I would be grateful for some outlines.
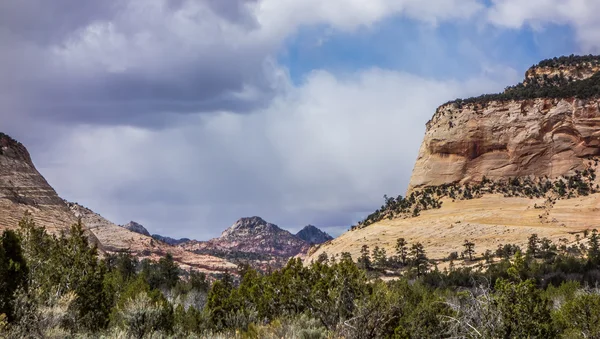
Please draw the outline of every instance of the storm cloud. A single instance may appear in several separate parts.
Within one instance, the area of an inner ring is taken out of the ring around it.
[[[483,71],[456,79],[425,77],[376,65],[347,71],[316,69],[292,79],[289,66],[279,61],[293,35],[307,28],[350,35],[363,31],[376,31],[389,19],[407,20],[430,31],[444,30],[443,25],[469,23],[473,29],[490,26],[511,29],[550,22],[576,25],[576,15],[588,15],[583,10],[564,18],[553,12],[516,11],[510,0],[494,1],[488,7],[479,0],[363,0],[156,0],[51,1],[26,0],[0,2],[0,129],[26,143],[40,171],[64,198],[82,203],[119,224],[134,219],[153,231],[172,236],[206,238],[217,235],[239,217],[257,215],[285,227],[296,228],[312,223],[338,233],[380,205],[382,195],[404,193],[427,121],[439,104],[452,98],[499,90],[521,77],[512,68],[497,65],[490,74],[485,59],[480,60]],[[578,38],[593,49],[594,36],[581,33]],[[416,45],[431,46],[427,41]]]

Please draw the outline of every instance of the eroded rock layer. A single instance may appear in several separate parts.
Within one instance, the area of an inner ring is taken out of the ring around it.
[[[29,212],[37,224],[45,227],[51,232],[57,232],[64,230],[76,220],[66,205],[44,178],[36,169],[26,148],[20,143],[0,132],[0,230],[8,228],[16,228],[23,217],[25,212]]]
[[[410,189],[456,182],[480,181],[484,176],[492,180],[520,176],[543,176],[556,177],[564,175],[573,175],[576,170],[585,170],[587,161],[600,154],[600,99],[545,99],[541,98],[532,100],[504,102],[491,102],[486,105],[470,104],[461,108],[456,104],[450,104],[439,108],[437,113],[427,125],[427,129],[410,182]]]

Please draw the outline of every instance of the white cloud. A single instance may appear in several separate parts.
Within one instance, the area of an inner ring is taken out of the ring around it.
[[[583,52],[600,52],[600,22],[598,19],[598,13],[600,13],[600,2],[596,0],[530,0],[526,1],[516,0],[493,0],[488,12],[488,20],[493,24],[504,27],[519,29],[526,25],[536,29],[541,29],[548,24],[569,25],[575,30],[577,39]]]
[[[269,31],[288,34],[300,26],[320,24],[329,25],[337,29],[346,30],[352,30],[360,26],[369,26],[383,19],[397,15],[403,15],[421,21],[434,24],[441,21],[467,18],[482,10],[484,6],[477,0],[432,0],[428,1],[412,0],[331,0],[327,1],[313,0],[263,0],[258,3],[256,14],[259,23]]]

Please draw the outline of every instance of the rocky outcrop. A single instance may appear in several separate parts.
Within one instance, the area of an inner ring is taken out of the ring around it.
[[[600,155],[600,99],[595,94],[600,65],[591,62],[569,64],[554,68],[546,66],[531,68],[526,75],[526,80],[523,84],[507,89],[504,95],[492,96],[486,100],[476,98],[466,101],[456,101],[440,106],[428,124],[409,185],[409,191],[426,186],[434,186],[450,183],[467,183],[481,180],[485,177],[492,180],[531,176],[556,178],[565,175],[572,175],[587,168],[591,160]],[[582,99],[572,95],[582,81],[590,82],[589,86],[581,86],[581,90],[586,92]],[[553,97],[535,97],[526,99],[522,97],[539,95],[547,92]],[[550,88],[554,86],[564,86],[565,90]],[[533,86],[537,86],[535,91],[527,91]],[[513,100],[506,100],[512,97],[518,98]]]
[[[25,146],[3,133],[0,133],[0,230],[7,228],[16,228],[26,212],[30,213],[35,222],[39,225],[45,227],[50,233],[56,233],[65,230],[76,221],[66,205],[35,167]]]
[[[131,231],[137,233],[150,237],[151,236],[144,226],[134,221],[131,221],[127,224],[120,226]]]
[[[333,237],[316,227],[312,225],[307,225],[295,235],[301,239],[310,244],[320,244],[324,243],[333,239]]]
[[[238,252],[249,253],[281,257],[291,257],[305,251],[309,248],[309,244],[289,232],[278,227],[277,225],[267,222],[261,218],[256,217],[243,218],[239,220],[223,232],[220,237],[205,242],[193,241],[181,245],[184,249],[201,253],[222,252]]]

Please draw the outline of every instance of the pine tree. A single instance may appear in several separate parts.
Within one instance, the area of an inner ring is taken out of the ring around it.
[[[426,255],[423,245],[421,243],[417,243],[412,245],[409,255],[410,262],[410,266],[416,270],[418,276],[420,276],[427,272],[429,265],[429,261]]]
[[[463,252],[465,256],[468,256],[470,262],[471,261],[473,260],[473,255],[475,252],[475,245],[474,243],[469,241],[470,240],[465,240],[463,246],[465,249]]]
[[[361,247],[361,255],[359,259],[358,260],[358,264],[361,269],[365,270],[369,270],[372,268],[371,259],[369,253],[369,248],[366,244]]]
[[[540,241],[538,235],[536,234],[532,234],[528,239],[527,251],[527,255],[531,255],[530,256],[535,258],[539,253],[539,245]]]
[[[387,263],[387,255],[385,249],[377,246],[373,249],[373,259],[374,263],[377,268],[381,269],[385,267]]]
[[[408,244],[404,238],[399,238],[398,240],[397,238],[396,249],[396,253],[400,259],[402,264],[402,265],[406,265],[407,261],[408,251]]]

